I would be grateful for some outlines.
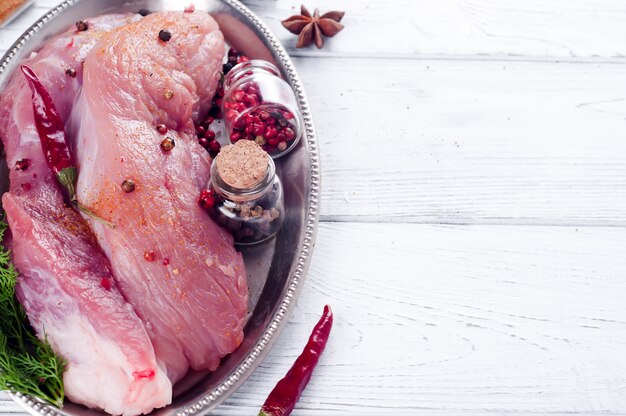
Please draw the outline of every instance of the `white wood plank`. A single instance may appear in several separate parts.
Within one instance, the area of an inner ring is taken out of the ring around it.
[[[11,400],[6,392],[2,391],[0,393],[0,414],[26,414],[16,403]]]
[[[503,57],[556,57],[569,58],[607,57],[624,58],[626,49],[622,40],[626,38],[626,29],[620,22],[626,14],[625,3],[615,0],[589,2],[584,0],[562,0],[547,2],[542,1],[510,0],[494,2],[487,0],[378,0],[363,2],[357,0],[338,2],[331,0],[322,0],[310,5],[324,11],[339,9],[346,11],[344,32],[328,42],[322,54],[334,56],[386,56],[447,55],[453,56],[488,55]],[[292,53],[300,55],[321,54],[313,49],[296,50],[294,37],[282,28],[279,21],[294,13],[294,2],[287,0],[268,2],[264,0],[248,0],[244,1],[266,21]]]
[[[299,55],[362,56],[407,56],[440,55],[454,56],[487,55],[501,58],[537,57],[542,58],[557,57],[563,59],[609,58],[623,60],[626,55],[626,26],[622,23],[626,18],[626,4],[620,0],[556,0],[548,2],[537,0],[508,0],[495,2],[487,0],[370,0],[366,3],[356,0],[338,2],[331,0],[319,0],[308,5],[323,10],[340,9],[347,11],[344,21],[347,28],[335,38],[330,40],[321,52],[314,48],[295,50],[295,37],[282,28],[280,21],[298,11],[299,3],[288,0],[247,0],[243,2],[261,16],[289,49],[290,53]],[[38,0],[37,5],[40,10],[58,5],[59,0]],[[26,28],[23,18],[9,36]],[[0,51],[8,46],[1,31]]]
[[[332,304],[337,319],[325,354],[294,415],[356,415],[505,414],[626,413],[626,321],[625,308],[626,232],[617,228],[532,227],[512,226],[452,226],[385,224],[321,224],[311,269],[293,317],[269,356],[248,382],[215,413],[222,415],[252,415],[301,350],[325,303]]]
[[[234,415],[251,414],[279,373],[289,367],[285,355],[295,357],[318,310],[325,301],[334,305],[338,323],[319,371],[300,404],[301,414],[431,414],[433,410],[454,414],[480,413],[626,412],[626,356],[622,353],[626,344],[626,323],[623,300],[626,290],[624,278],[626,237],[623,229],[552,227],[464,227],[405,225],[322,224],[311,271],[297,311],[274,354],[232,400]]]
[[[322,213],[326,220],[397,221],[461,223],[624,224],[626,219],[626,72],[623,65],[521,62],[325,59],[300,58],[295,61],[308,93],[319,135],[323,178]]]
[[[505,57],[549,57],[574,58],[607,57],[624,58],[626,54],[626,27],[621,23],[626,15],[626,5],[620,0],[589,1],[581,0],[559,0],[547,2],[539,0],[508,0],[495,2],[487,0],[402,0],[344,1],[323,0],[308,4],[311,8],[319,7],[322,12],[335,9],[346,10],[345,30],[327,43],[323,51],[323,55],[358,56],[386,56],[448,55],[453,56],[486,55]],[[263,0],[245,0],[246,4],[264,19],[292,53],[300,55],[321,54],[314,49],[296,50],[294,37],[281,27],[280,21],[293,14],[299,4],[289,0],[270,2]]]

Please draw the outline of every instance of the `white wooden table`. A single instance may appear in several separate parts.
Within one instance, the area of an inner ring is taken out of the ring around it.
[[[346,10],[345,29],[322,49],[295,50],[295,38],[281,27],[279,22],[299,9],[296,0],[250,0],[245,3],[263,17],[292,53],[310,98],[319,134],[323,173],[322,214],[314,257],[306,284],[292,318],[269,356],[244,386],[214,413],[222,415],[255,415],[264,398],[300,352],[325,303],[333,305],[337,323],[326,352],[294,415],[363,415],[626,414],[626,3],[621,0],[423,0],[317,0],[311,7]],[[37,5],[0,33],[0,53],[7,49],[22,31],[59,0],[38,0]],[[22,413],[17,406],[1,395],[0,413]]]

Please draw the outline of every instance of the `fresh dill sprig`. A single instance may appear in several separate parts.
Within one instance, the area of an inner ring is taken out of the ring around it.
[[[28,324],[24,310],[16,298],[15,291],[18,275],[11,261],[11,253],[0,244],[0,389],[7,390],[12,390],[39,397],[58,407],[62,407],[64,395],[63,378],[63,373],[66,363],[62,358],[55,354],[47,340],[42,341],[38,339]],[[0,243],[7,228],[4,218],[0,218]]]

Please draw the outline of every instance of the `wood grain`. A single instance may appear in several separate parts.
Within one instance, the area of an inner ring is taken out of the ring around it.
[[[262,366],[224,408],[224,414],[251,415],[278,376],[299,351],[309,329],[326,301],[335,306],[337,323],[320,368],[300,404],[298,414],[315,415],[342,414],[432,414],[433,410],[447,414],[488,413],[583,413],[626,412],[626,326],[623,303],[626,235],[622,229],[606,228],[404,225],[376,224],[323,224],[319,233],[315,256],[298,308],[281,340]]]
[[[581,411],[626,410],[624,398],[626,359],[622,353],[626,332],[622,306],[626,285],[619,273],[626,265],[622,252],[626,237],[621,230],[608,229],[578,230],[574,228],[462,227],[403,225],[324,224],[321,229],[308,284],[288,333],[277,348],[279,359],[273,354],[241,393],[252,409],[272,383],[274,368],[283,365],[285,355],[295,357],[309,327],[324,301],[336,305],[337,326],[321,368],[302,403],[302,414],[330,414],[343,408],[351,414],[370,414],[375,407],[385,414],[437,410],[501,412],[511,408],[521,411]]]
[[[406,222],[622,225],[626,222],[626,73],[624,65],[521,62],[329,59],[313,61],[308,57],[295,60],[309,96],[319,133],[323,175],[322,214],[326,221],[395,221]]]
[[[626,17],[626,4],[620,0],[555,0],[548,2],[537,0],[507,0],[495,2],[487,0],[371,0],[365,2],[354,0],[338,2],[331,0],[318,0],[307,5],[323,10],[340,9],[347,11],[344,21],[346,29],[335,38],[330,40],[321,52],[314,48],[300,50],[295,48],[295,37],[280,26],[281,20],[299,11],[300,2],[289,0],[244,0],[245,4],[258,13],[294,56],[363,56],[367,57],[394,56],[424,56],[433,55],[476,59],[490,56],[499,59],[522,59],[527,56],[542,59],[559,58],[569,60],[594,59],[624,61],[626,56],[626,25],[622,24]],[[35,16],[44,14],[48,9],[57,5],[61,0],[38,0],[37,5],[21,21],[33,22]],[[5,40],[3,35],[0,39],[0,50],[6,48],[11,40]]]
[[[338,2],[331,0],[319,0],[308,5],[324,11],[339,9],[347,11],[344,21],[346,29],[326,45],[322,54],[332,56],[406,56],[439,55],[455,57],[489,56],[514,59],[523,57],[551,58],[556,57],[575,60],[600,57],[621,60],[626,56],[626,27],[621,23],[626,13],[626,4],[618,0],[604,0],[591,2],[583,0],[559,0],[547,2],[539,0],[508,0],[495,2],[487,0],[371,0],[363,3],[357,0]],[[298,10],[299,2],[284,0],[269,2],[265,0],[246,0],[246,4],[259,13],[289,49],[290,53],[298,55],[320,55],[313,48],[301,50],[295,49],[295,39],[280,26],[280,21]]]

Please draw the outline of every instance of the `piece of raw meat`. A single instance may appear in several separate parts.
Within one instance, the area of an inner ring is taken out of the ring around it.
[[[193,122],[204,103],[208,103],[216,90],[224,47],[223,38],[214,20],[205,13],[162,12],[150,15],[138,22],[118,28],[104,35],[85,60],[83,90],[71,121],[78,126],[75,147],[79,170],[77,190],[78,199],[101,217],[115,224],[115,229],[89,220],[101,246],[111,261],[114,275],[126,299],[132,304],[149,331],[158,358],[166,363],[168,376],[174,382],[182,377],[190,366],[197,370],[216,369],[221,357],[233,351],[242,342],[248,294],[244,264],[241,255],[234,250],[232,236],[216,224],[199,206],[196,200],[209,181],[210,157],[196,141]],[[160,143],[166,137],[174,138],[175,148],[168,152],[161,150]],[[171,39],[165,42],[158,37],[161,30],[170,31]],[[166,135],[158,133],[155,126],[162,123],[170,129]],[[124,181],[131,181],[135,188],[121,186]]]
[[[39,336],[46,336],[55,351],[67,360],[64,382],[66,395],[74,402],[103,409],[112,414],[137,415],[171,403],[172,386],[163,369],[156,359],[153,347],[144,326],[132,308],[123,298],[114,282],[109,263],[84,219],[74,210],[65,205],[59,187],[46,164],[34,121],[30,90],[20,71],[16,71],[0,97],[0,130],[10,171],[10,191],[3,196],[2,200],[12,234],[12,260],[21,273],[17,287],[18,296]],[[137,18],[117,15],[88,19],[89,31],[78,32],[73,28],[54,38],[37,54],[25,61],[35,71],[50,93],[62,116],[67,119],[82,81],[82,62],[103,32]],[[65,74],[68,67],[76,70],[75,77]],[[23,170],[16,167],[17,161],[22,161]]]
[[[32,325],[41,333],[45,333],[54,350],[60,353],[69,362],[63,376],[66,394],[72,401],[103,409],[112,414],[137,415],[168,404],[171,400],[172,389],[170,381],[156,363],[154,352],[144,326],[128,303],[122,297],[113,281],[108,261],[99,248],[91,231],[86,223],[75,210],[65,207],[59,194],[50,183],[38,182],[29,192],[18,195],[5,194],[3,202],[13,237],[12,247],[13,261],[20,270],[27,270],[21,275],[17,291],[21,302],[28,314]]]

